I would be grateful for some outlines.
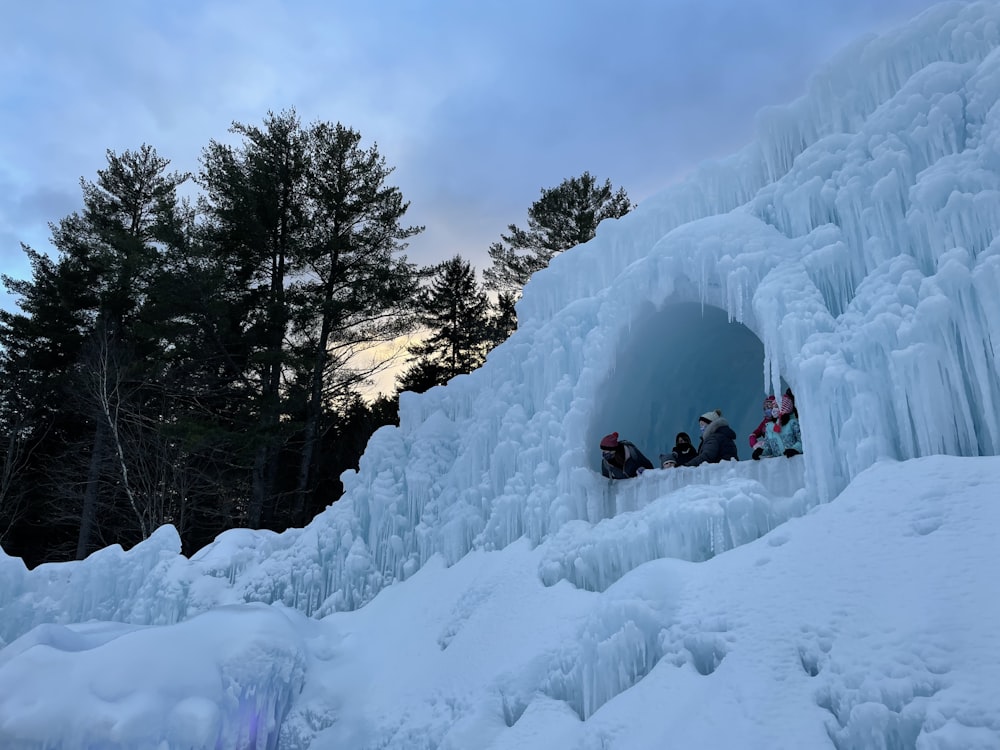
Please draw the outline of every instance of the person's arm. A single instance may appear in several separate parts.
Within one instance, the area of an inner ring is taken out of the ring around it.
[[[722,456],[723,444],[725,439],[722,434],[722,429],[718,429],[711,435],[704,446],[705,460],[709,463],[716,463],[721,461]]]
[[[623,472],[626,477],[634,477],[643,471],[653,468],[652,463],[635,447],[630,445],[626,447],[626,456],[623,468]]]
[[[698,466],[706,462],[714,462],[718,460],[720,448],[719,445],[719,436],[714,434],[703,440],[697,455],[686,465],[689,466]]]
[[[786,443],[786,451],[790,449],[799,453],[803,453],[800,427],[798,418],[792,417],[789,421],[788,425],[790,442]]]

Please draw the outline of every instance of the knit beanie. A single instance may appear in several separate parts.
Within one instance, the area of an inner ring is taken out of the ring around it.
[[[782,396],[780,412],[781,416],[792,413],[794,409],[794,400],[787,394]]]
[[[703,421],[710,424],[714,421],[722,416],[722,412],[721,409],[717,409],[707,412],[699,417],[699,421]]]
[[[783,395],[781,405],[779,416],[780,417],[791,414],[794,409],[794,401],[789,395]],[[782,423],[780,419],[774,423],[774,433],[781,433]]]
[[[602,439],[600,443],[600,448],[603,450],[613,450],[617,448],[619,435],[617,432],[613,432]]]

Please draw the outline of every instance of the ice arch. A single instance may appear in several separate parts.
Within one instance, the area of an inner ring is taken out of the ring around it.
[[[599,387],[600,398],[594,406],[587,442],[594,447],[602,435],[615,431],[636,443],[655,463],[659,452],[669,452],[677,432],[686,431],[697,445],[697,421],[700,414],[719,407],[737,434],[741,460],[749,458],[747,437],[760,421],[762,396],[767,388],[764,373],[764,347],[757,335],[744,325],[733,320],[720,308],[695,302],[668,302],[656,310],[649,302],[640,309],[637,320],[621,338],[605,380]]]

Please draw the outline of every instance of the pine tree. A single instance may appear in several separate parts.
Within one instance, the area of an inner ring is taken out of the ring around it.
[[[579,177],[568,178],[555,188],[543,189],[540,198],[528,209],[528,229],[523,229],[513,224],[508,225],[509,234],[501,235],[501,241],[492,244],[488,250],[494,265],[484,273],[488,286],[498,292],[518,294],[533,273],[545,267],[556,254],[593,239],[600,221],[609,218],[620,218],[634,208],[624,189],[614,190],[609,179],[601,184],[587,171]]]
[[[516,298],[513,291],[502,291],[496,294],[496,302],[491,302],[488,320],[487,351],[491,350],[508,339],[517,327],[517,322],[515,306]]]
[[[375,146],[362,148],[360,133],[341,124],[317,123],[308,132],[310,168],[306,193],[310,201],[310,237],[301,257],[306,270],[293,289],[298,303],[292,329],[297,367],[307,385],[300,457],[293,518],[303,524],[323,426],[333,420],[326,403],[345,396],[383,366],[381,362],[361,364],[358,356],[379,344],[388,342],[412,330],[416,323],[411,306],[418,287],[416,269],[403,254],[406,240],[424,228],[400,223],[409,207],[399,189],[386,183],[393,171]]]
[[[244,142],[237,148],[214,143],[205,152],[200,182],[208,191],[202,206],[207,218],[203,267],[224,286],[212,310],[204,315],[209,330],[220,331],[215,343],[235,353],[225,362],[247,385],[255,411],[252,488],[246,523],[256,527],[279,511],[295,522],[302,522],[308,494],[315,490],[314,474],[320,438],[334,419],[329,404],[361,383],[379,366],[359,363],[360,353],[412,329],[411,303],[416,287],[415,269],[402,254],[406,239],[423,229],[400,223],[408,207],[399,190],[386,183],[392,172],[375,146],[363,148],[360,134],[340,124],[318,123],[305,128],[292,111],[268,115],[263,128],[233,125]],[[292,497],[291,509],[278,507],[277,499],[283,492]]]
[[[456,375],[469,372],[479,366],[484,359],[490,334],[488,298],[477,282],[474,270],[469,262],[457,255],[433,268],[433,274],[418,303],[419,319],[430,332],[425,340],[409,348],[410,353],[419,359],[400,377],[400,386],[424,389],[433,385],[446,382]]]
[[[153,424],[160,421],[148,414],[147,400],[153,396],[143,387],[155,350],[142,331],[141,316],[150,284],[157,274],[167,225],[173,220],[177,188],[188,175],[166,172],[169,162],[146,144],[136,151],[107,152],[107,168],[98,171],[97,182],[81,180],[84,208],[52,225],[52,241],[58,254],[54,261],[27,248],[34,276],[31,281],[3,280],[8,289],[18,297],[22,312],[0,314],[0,340],[5,348],[1,364],[5,381],[19,383],[17,392],[4,392],[4,410],[17,409],[29,420],[34,435],[45,435],[45,445],[32,448],[33,458],[70,466],[78,458],[87,462],[86,479],[71,486],[82,486],[76,554],[80,558],[89,552],[96,536],[118,540],[118,529],[142,538],[153,528],[151,497],[138,498],[131,462],[150,458],[137,455],[126,444],[125,421],[145,412]],[[125,496],[130,506],[119,504]]]

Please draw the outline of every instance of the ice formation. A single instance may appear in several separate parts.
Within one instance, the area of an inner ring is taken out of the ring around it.
[[[815,78],[801,100],[759,114],[757,141],[729,159],[710,164],[616,222],[602,224],[595,239],[556,258],[530,281],[518,306],[519,330],[477,371],[422,395],[402,394],[399,428],[383,428],[371,438],[358,472],[345,473],[346,495],[305,528],[277,534],[233,530],[187,561],[169,527],[128,553],[109,548],[80,563],[24,569],[20,561],[0,556],[0,647],[0,677],[32,639],[54,638],[72,651],[72,640],[97,635],[51,629],[94,620],[173,629],[226,605],[261,601],[317,618],[359,609],[392,583],[413,577],[433,559],[448,565],[518,543],[538,547],[535,575],[548,588],[614,593],[633,569],[665,556],[700,561],[746,544],[838,495],[860,473],[880,460],[904,460],[937,454],[990,457],[1000,451],[1000,3],[943,3],[893,33],[858,41]],[[596,623],[565,665],[530,685],[586,718],[668,656],[710,673],[726,649],[723,629],[693,627],[664,641],[665,614],[632,602]],[[681,429],[695,434],[697,414],[720,406],[738,429],[742,458],[764,394],[791,385],[801,416],[805,454],[793,460],[651,472],[626,486],[610,486],[597,472],[599,436],[615,429],[655,457]],[[254,711],[265,714],[254,747],[278,747],[276,728],[290,712],[304,722],[302,707],[288,709],[305,657],[291,646],[275,658],[286,667],[279,678],[246,676],[229,708],[215,715],[201,704],[184,707],[204,728],[190,746],[243,747],[228,728],[253,694]],[[501,702],[511,725],[525,711],[541,710],[515,685]],[[842,695],[830,695],[846,738],[855,724]],[[820,646],[801,657],[810,664],[825,657]],[[620,670],[605,668],[609,650],[619,659]],[[280,625],[262,620],[259,627],[273,633]]]

